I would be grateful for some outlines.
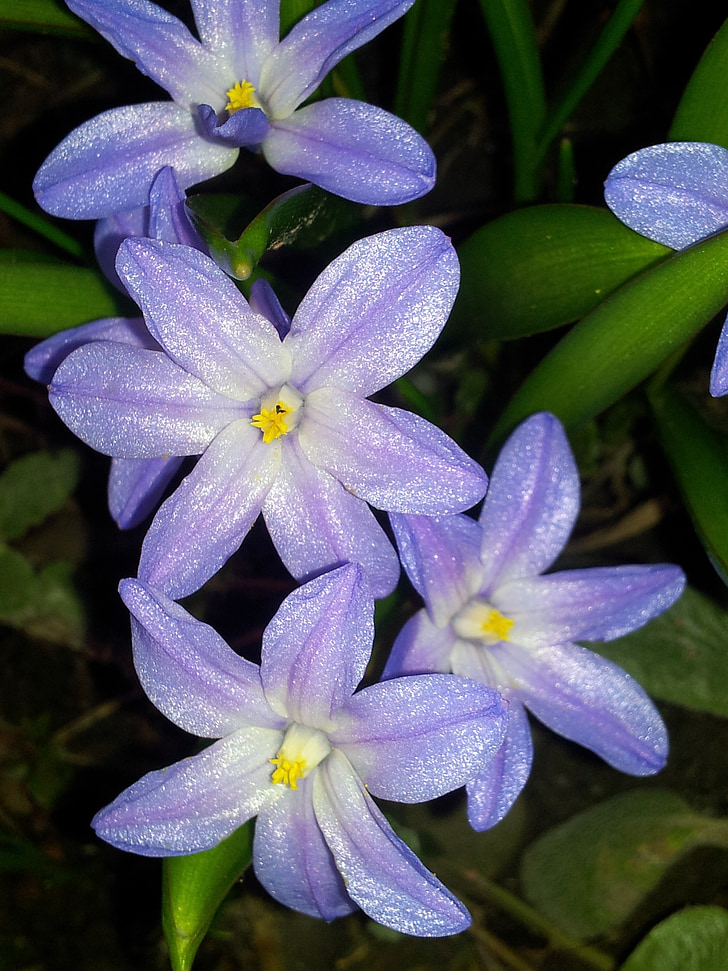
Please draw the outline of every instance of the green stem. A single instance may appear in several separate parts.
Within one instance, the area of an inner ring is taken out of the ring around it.
[[[52,223],[43,217],[34,213],[4,193],[0,192],[0,210],[45,238],[75,258],[83,258],[84,252],[82,245],[75,239],[59,229]]]

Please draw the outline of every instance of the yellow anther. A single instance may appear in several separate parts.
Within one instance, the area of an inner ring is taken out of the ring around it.
[[[243,109],[250,108],[260,108],[262,107],[256,95],[256,88],[248,81],[242,80],[226,91],[226,96],[228,100],[225,106],[225,110],[231,114]]]
[[[497,609],[493,608],[481,625],[483,634],[489,634],[494,635],[498,640],[509,641],[508,633],[514,624],[513,619],[507,617],[500,613]]]
[[[455,616],[452,621],[452,625],[455,632],[461,638],[489,646],[501,641],[508,641],[510,631],[514,624],[514,620],[504,615],[491,604],[486,601],[474,598],[465,605]]]
[[[306,766],[304,762],[299,760],[291,762],[290,760],[284,757],[278,757],[269,760],[276,768],[272,775],[272,783],[275,785],[282,783],[292,789],[297,791],[297,780],[302,777],[306,770]]]
[[[279,401],[273,408],[261,407],[261,411],[251,417],[251,424],[263,432],[263,440],[266,444],[289,432],[290,428],[286,422],[286,416],[290,414],[293,409]]]

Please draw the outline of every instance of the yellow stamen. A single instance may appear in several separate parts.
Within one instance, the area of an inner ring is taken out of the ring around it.
[[[331,751],[331,746],[324,732],[294,722],[288,728],[275,758],[269,760],[275,768],[271,776],[272,785],[284,784],[293,790],[298,790],[298,781],[307,777]]]
[[[509,641],[508,633],[514,624],[513,619],[507,617],[500,613],[497,609],[492,608],[487,618],[481,624],[483,634],[491,634],[496,636],[500,640]]]
[[[286,422],[286,416],[290,414],[293,409],[279,401],[273,408],[261,407],[261,411],[251,417],[251,424],[263,431],[263,441],[267,444],[279,437],[288,433],[290,429]]]
[[[514,620],[506,616],[486,601],[475,598],[466,604],[453,619],[452,626],[458,636],[466,640],[492,645],[500,641],[510,641],[509,633],[514,624]]]
[[[297,780],[302,777],[306,768],[305,763],[299,760],[291,762],[288,758],[281,757],[268,760],[277,767],[272,775],[272,783],[275,785],[282,783],[292,789],[297,791]]]
[[[226,96],[228,100],[225,106],[225,110],[231,114],[243,109],[250,108],[260,108],[262,107],[256,95],[256,89],[251,83],[246,80],[242,80],[226,91]]]

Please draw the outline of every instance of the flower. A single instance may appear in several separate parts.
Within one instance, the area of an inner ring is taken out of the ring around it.
[[[437,937],[462,931],[470,922],[468,913],[395,834],[371,797],[416,804],[461,787],[495,751],[502,740],[505,718],[500,696],[475,682],[438,674],[396,679],[354,691],[365,671],[373,639],[373,600],[362,570],[347,564],[298,588],[286,599],[264,633],[260,667],[237,656],[215,631],[136,579],[122,581],[120,592],[132,615],[134,661],[145,692],[165,715],[189,733],[219,740],[195,756],[143,777],[97,814],[92,823],[98,835],[118,848],[149,856],[184,855],[211,848],[256,815],[252,860],[257,878],[273,897],[293,909],[329,920],[360,907],[372,918],[403,933]]]
[[[629,227],[642,235],[675,249],[682,249],[728,227],[728,151],[721,146],[698,142],[672,142],[651,146],[627,156],[612,169],[605,183],[605,201],[617,217]],[[710,376],[710,392],[714,397],[728,394],[728,318],[723,326]]]
[[[495,759],[467,786],[469,822],[477,830],[486,829],[502,819],[525,784],[532,763],[532,743],[524,707],[558,733],[594,751],[614,767],[635,775],[651,775],[663,766],[667,753],[667,735],[659,714],[641,687],[618,666],[577,644],[576,640],[611,640],[636,629],[667,608],[680,596],[685,583],[682,571],[673,565],[605,567],[564,571],[541,576],[559,554],[571,533],[579,508],[579,476],[562,427],[554,416],[542,412],[529,418],[513,434],[498,457],[478,523],[464,515],[438,519],[397,515],[390,516],[405,570],[426,604],[404,627],[396,641],[383,677],[426,671],[452,671],[498,688],[510,704],[505,742]]]
[[[370,402],[366,398],[410,369],[438,337],[458,289],[459,269],[452,243],[437,229],[425,226],[391,230],[356,242],[320,275],[300,305],[283,340],[273,323],[253,312],[233,282],[207,257],[194,249],[152,240],[126,240],[121,247],[116,269],[142,307],[148,328],[161,351],[114,342],[89,343],[70,354],[56,371],[49,390],[51,403],[68,426],[92,447],[118,458],[202,455],[194,469],[158,511],[143,545],[139,576],[175,600],[194,591],[213,575],[239,546],[261,510],[274,543],[289,571],[300,580],[347,561],[363,564],[378,598],[392,591],[400,575],[397,554],[368,507],[437,516],[466,509],[482,498],[487,480],[482,470],[442,431],[412,413]]]
[[[145,204],[151,181],[161,166],[173,166],[183,190],[225,171],[234,164],[240,147],[259,148],[271,166],[281,173],[297,176],[356,202],[379,205],[405,203],[431,190],[435,180],[435,161],[429,146],[408,124],[380,108],[345,98],[331,98],[300,107],[337,63],[405,13],[414,0],[330,0],[310,12],[279,42],[279,3],[274,0],[191,0],[200,40],[196,40],[182,22],[149,0],[67,0],[69,6],[170,94],[172,101],[131,105],[107,111],[72,131],[53,151],[37,173],[34,184],[37,202],[50,213],[71,218],[97,218]]]

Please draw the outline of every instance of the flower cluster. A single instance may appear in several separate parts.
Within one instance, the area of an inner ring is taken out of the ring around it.
[[[232,166],[241,146],[259,150],[272,166],[361,203],[392,204],[413,200],[432,186],[435,164],[429,148],[405,123],[372,106],[337,98],[303,104],[334,65],[405,12],[413,0],[326,0],[278,40],[278,4],[267,0],[191,0],[199,40],[178,20],[147,0],[69,0],[69,5],[168,91],[173,100],[112,110],[73,131],[40,168],[34,188],[48,211],[76,218],[100,218],[95,238],[101,267],[141,307],[141,317],[100,320],[50,338],[27,355],[26,371],[49,385],[50,404],[84,442],[113,458],[108,499],[113,517],[126,528],[155,513],[142,546],[137,578],[123,580],[119,591],[130,613],[135,668],[148,697],[175,725],[213,743],[192,757],[143,777],[93,818],[97,834],[119,848],[150,856],[190,855],[215,846],[254,816],[253,866],[269,894],[293,909],[329,920],[358,908],[393,929],[426,937],[458,933],[471,922],[468,913],[395,834],[372,797],[415,804],[466,786],[470,822],[481,831],[503,818],[527,780],[533,756],[526,710],[623,771],[642,776],[659,770],[667,755],[666,731],[654,706],[625,672],[574,642],[620,637],[669,607],[683,591],[683,573],[675,566],[614,567],[544,574],[566,544],[579,509],[579,478],[563,429],[552,414],[536,414],[512,434],[491,478],[449,436],[415,414],[370,399],[412,368],[436,342],[458,291],[460,266],[450,240],[432,225],[391,229],[354,242],[320,274],[290,318],[264,282],[254,283],[248,300],[208,253],[184,214],[184,190]],[[286,569],[302,584],[284,601],[264,632],[259,666],[245,660],[177,602],[207,582],[238,549],[260,514]],[[374,601],[394,591],[401,564],[426,605],[401,630],[381,680],[359,689],[372,649]],[[396,549],[373,509],[389,513]],[[466,513],[486,496],[478,521]]]

